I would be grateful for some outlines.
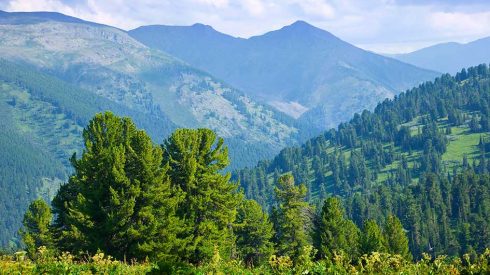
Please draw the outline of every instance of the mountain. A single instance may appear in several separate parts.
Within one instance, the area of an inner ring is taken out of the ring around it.
[[[373,108],[378,102],[391,97],[421,82],[436,77],[437,73],[417,68],[393,59],[362,50],[341,40],[330,33],[302,21],[298,21],[281,29],[247,39],[237,38],[220,33],[209,26],[197,24],[188,27],[176,26],[143,26],[128,32],[131,36],[149,47],[162,50],[214,75],[242,90],[252,97],[262,99],[279,110],[305,123],[315,125],[317,129],[324,130],[345,120],[355,112]]]
[[[287,144],[294,143],[301,137],[302,131],[298,123],[265,104],[260,103],[236,89],[203,71],[194,68],[164,52],[146,47],[119,29],[85,21],[55,13],[4,13],[0,13],[0,49],[3,58],[15,63],[27,65],[134,110],[155,116],[167,118],[179,127],[204,127],[213,129],[221,136],[227,139],[232,159],[236,168],[254,164],[260,159],[271,157]],[[160,141],[165,137],[161,136],[155,141]]]
[[[486,64],[464,70],[454,76],[446,74],[431,82],[425,83],[378,105],[373,112],[365,111],[361,114],[357,114],[348,122],[340,124],[337,130],[332,129],[298,147],[286,148],[272,160],[259,163],[255,168],[238,171],[234,176],[241,184],[247,197],[252,198],[269,208],[276,205],[273,192],[278,178],[285,173],[292,173],[297,182],[306,184],[309,202],[320,204],[326,197],[339,196],[343,199],[348,216],[360,226],[365,219],[376,219],[379,223],[390,214],[396,214],[402,221],[409,233],[410,249],[416,257],[420,257],[422,252],[433,253],[426,249],[432,245],[434,254],[445,253],[453,254],[466,253],[470,246],[481,251],[490,244],[486,233],[490,228],[490,179],[487,175],[490,171],[490,70]],[[462,238],[465,233],[476,237],[470,240]],[[473,173],[482,175],[481,180],[476,178]]]
[[[13,25],[34,24],[39,23],[53,21],[69,23],[81,23],[96,26],[103,26],[100,24],[91,22],[83,20],[78,18],[65,15],[60,13],[54,12],[6,12],[0,10],[0,24],[2,25],[6,24]]]
[[[439,44],[425,48],[406,54],[393,55],[393,57],[407,63],[413,64],[413,65],[441,72],[454,74],[464,68],[477,65],[483,62],[488,62],[490,59],[490,37],[486,37],[469,43],[463,44],[452,42]]]

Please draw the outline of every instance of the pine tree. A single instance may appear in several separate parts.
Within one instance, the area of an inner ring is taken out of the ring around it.
[[[384,228],[385,240],[385,244],[387,251],[392,254],[396,254],[400,255],[407,260],[411,260],[412,256],[409,250],[408,239],[406,234],[400,221],[397,217],[393,215],[389,215],[386,219]]]
[[[384,238],[383,233],[377,223],[373,220],[365,220],[364,225],[360,240],[360,252],[363,254],[369,254],[373,252],[385,252],[385,245],[384,247],[385,242]]]
[[[37,199],[30,204],[24,216],[23,223],[24,228],[22,228],[19,232],[26,247],[29,256],[32,258],[37,250],[41,246],[45,246],[48,248],[52,248],[53,244],[52,232],[50,230],[50,226],[52,219],[52,214],[49,205],[42,199]]]
[[[192,263],[200,263],[208,260],[214,255],[214,246],[219,245],[220,253],[223,257],[231,257],[234,241],[232,231],[232,225],[236,216],[236,208],[241,199],[241,195],[237,191],[237,184],[230,182],[230,173],[222,173],[229,163],[227,148],[223,146],[224,142],[222,138],[218,139],[215,133],[208,129],[178,129],[163,143],[164,155],[164,163],[168,164],[170,168],[169,174],[173,186],[183,192],[184,196],[178,207],[177,215],[185,221],[184,230],[179,236],[184,242],[181,258]]]
[[[334,253],[340,253],[340,251],[345,252],[352,257],[356,257],[358,253],[359,230],[353,222],[344,218],[344,211],[339,198],[331,197],[324,201],[318,225],[316,229],[316,240],[321,259],[322,258],[332,259]]]
[[[129,118],[119,118],[108,112],[103,114],[97,114],[91,121],[83,133],[85,149],[80,160],[73,156],[72,161],[75,172],[67,184],[62,187],[53,201],[54,211],[57,215],[55,225],[59,248],[76,253],[80,251],[92,253],[100,250],[119,259],[128,258],[144,259],[148,257],[156,259],[174,259],[179,245],[175,235],[181,229],[180,222],[174,214],[179,197],[179,193],[172,189],[167,174],[168,167],[162,166],[162,149],[154,144],[144,131],[138,130]]]
[[[264,213],[260,205],[255,200],[244,200],[240,205],[238,209],[237,218],[234,225],[234,232],[236,236],[236,242],[238,251],[240,255],[244,260],[247,266],[257,266],[261,264],[273,254],[274,250],[274,245],[272,242],[272,238],[274,234],[273,227],[266,213]]]
[[[295,185],[293,175],[287,174],[279,178],[277,187],[275,188],[276,198],[278,205],[277,214],[279,223],[277,226],[277,231],[279,232],[278,241],[279,254],[289,256],[294,260],[300,255],[303,248],[311,243],[309,231],[311,226],[311,210],[309,205],[305,200],[307,191],[305,185]]]

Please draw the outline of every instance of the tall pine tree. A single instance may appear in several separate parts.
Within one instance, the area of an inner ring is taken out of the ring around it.
[[[269,220],[268,215],[264,213],[260,205],[255,200],[244,200],[238,208],[237,219],[234,226],[234,232],[236,236],[236,241],[238,252],[245,262],[247,266],[257,266],[267,260],[274,253],[274,246],[272,239],[274,233],[272,224]]]
[[[402,225],[400,221],[397,217],[393,215],[389,215],[386,219],[384,230],[386,245],[387,252],[400,255],[406,259],[411,261],[412,256],[409,250],[408,239]]]
[[[29,206],[24,216],[23,223],[24,227],[20,230],[20,234],[25,245],[29,256],[33,257],[37,249],[41,246],[51,248],[53,244],[52,232],[50,231],[50,227],[52,216],[51,210],[48,204],[42,199],[37,199],[32,202]]]
[[[360,252],[363,254],[369,254],[373,252],[385,252],[385,241],[383,233],[377,223],[373,220],[365,220],[364,226],[360,240]]]
[[[277,222],[280,224],[276,225],[278,237],[278,249],[280,254],[290,256],[294,260],[299,256],[303,248],[311,243],[310,233],[311,223],[311,210],[309,204],[305,201],[307,190],[306,185],[295,185],[293,175],[287,174],[280,177],[275,191],[278,204],[277,213]]]
[[[179,189],[183,194],[183,200],[179,203],[177,214],[181,219],[185,221],[184,230],[179,236],[184,242],[184,251],[181,255],[182,259],[196,264],[209,259],[213,256],[215,246],[219,246],[221,255],[227,257],[231,256],[234,242],[234,237],[232,233],[232,225],[236,216],[236,208],[241,199],[241,195],[237,191],[237,184],[230,182],[230,173],[222,173],[229,163],[227,148],[223,146],[223,138],[218,138],[214,132],[208,129],[177,129],[163,144],[164,154],[164,161],[170,168],[169,174],[173,187]]]
[[[326,199],[322,208],[316,230],[316,242],[321,259],[322,258],[332,259],[334,253],[340,253],[341,250],[346,253],[351,257],[356,257],[358,253],[359,230],[353,222],[344,218],[344,211],[339,198],[331,197]]]

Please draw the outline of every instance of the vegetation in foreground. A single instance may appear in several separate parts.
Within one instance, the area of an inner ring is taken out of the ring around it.
[[[22,254],[17,254],[13,256],[4,256],[0,258],[0,274],[442,274],[489,274],[490,250],[485,251],[485,253],[473,259],[469,255],[465,255],[461,258],[449,258],[445,256],[440,256],[435,259],[426,254],[422,259],[416,262],[407,261],[398,255],[393,255],[375,252],[361,257],[359,263],[350,263],[343,254],[336,254],[332,260],[311,261],[306,258],[304,262],[294,265],[288,257],[271,257],[267,263],[257,267],[245,267],[242,262],[237,260],[225,261],[216,254],[211,262],[197,267],[189,265],[172,265],[164,263],[154,264],[146,262],[125,263],[99,253],[82,260],[75,261],[73,256],[68,253],[63,253],[57,257],[44,255],[46,251],[44,247],[40,247],[35,261],[28,259]]]

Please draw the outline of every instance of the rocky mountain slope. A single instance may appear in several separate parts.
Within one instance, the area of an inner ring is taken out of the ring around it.
[[[324,130],[348,119],[353,113],[372,108],[380,101],[393,96],[423,81],[430,80],[439,75],[434,72],[422,69],[360,49],[336,37],[330,33],[302,21],[298,21],[281,29],[247,39],[235,38],[218,32],[211,27],[199,24],[187,27],[171,26],[146,26],[130,31],[130,35],[147,46],[165,51],[181,59],[198,68],[205,70],[235,86],[255,98],[261,98],[276,108],[305,123],[314,125],[317,129]]]

